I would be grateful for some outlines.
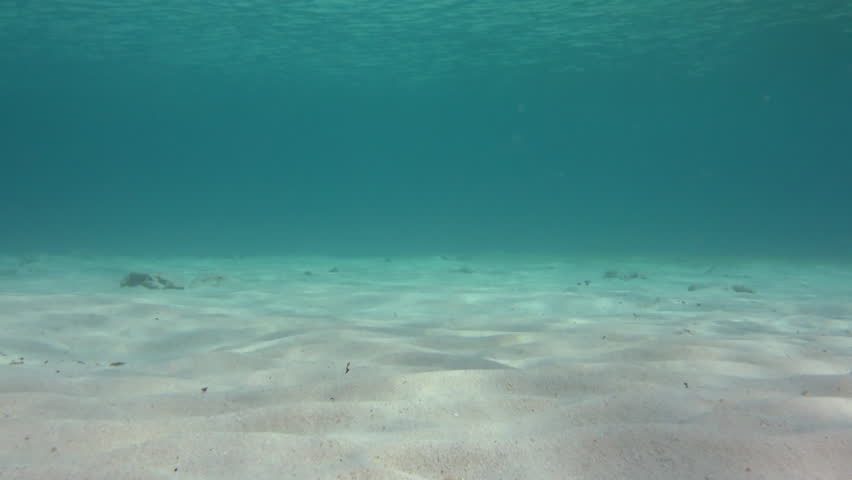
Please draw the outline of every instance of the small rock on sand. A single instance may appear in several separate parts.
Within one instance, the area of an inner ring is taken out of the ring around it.
[[[160,276],[160,275],[135,272],[131,272],[122,279],[121,283],[121,287],[129,287],[142,286],[149,289],[174,289],[181,290],[185,288],[177,285],[171,281]]]

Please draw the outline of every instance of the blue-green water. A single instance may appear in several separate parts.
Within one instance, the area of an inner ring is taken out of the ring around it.
[[[852,234],[852,87],[852,2],[726,1],[450,1],[219,1],[105,0],[36,2],[0,0],[0,216],[0,249],[11,251],[89,251],[134,254],[382,254],[496,250],[528,252],[703,253],[742,255],[848,255]]]

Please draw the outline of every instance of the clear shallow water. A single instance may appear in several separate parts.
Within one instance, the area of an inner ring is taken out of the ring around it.
[[[94,253],[141,254],[433,254],[437,251],[567,252],[838,256],[848,254],[852,126],[851,2],[579,2],[327,2],[99,2],[0,3],[0,121],[2,248],[9,252],[83,250]]]
[[[850,188],[852,148],[852,1],[440,1],[36,1],[0,1],[0,386],[0,471],[16,478],[200,476],[206,478],[337,478],[445,478],[846,478],[850,441]],[[122,288],[119,281],[130,271],[158,273],[186,290]]]
[[[822,26],[827,37],[848,35],[849,3],[841,1],[817,2],[673,1],[657,0],[637,4],[625,1],[533,1],[522,5],[496,0],[473,2],[446,0],[425,4],[411,0],[364,2],[338,1],[306,1],[282,2],[255,0],[232,2],[190,0],[177,4],[154,0],[139,0],[120,3],[97,1],[63,1],[35,5],[24,2],[4,2],[4,43],[15,46],[4,50],[2,57],[15,62],[22,58],[67,61],[119,62],[144,74],[145,63],[174,68],[190,67],[223,75],[246,75],[284,81],[295,78],[348,83],[367,81],[382,89],[402,84],[421,85],[450,78],[464,80],[463,74],[479,71],[488,78],[498,72],[573,73],[613,67],[641,68],[651,59],[670,61],[672,67],[690,66],[692,75],[704,74],[745,54],[778,55],[791,46],[816,40],[805,36],[806,29]],[[785,30],[800,36],[770,51],[768,41]]]

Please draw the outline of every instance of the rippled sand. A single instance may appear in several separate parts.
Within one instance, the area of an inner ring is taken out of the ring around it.
[[[844,479],[852,469],[852,306],[852,267],[706,259],[581,259],[496,256],[371,259],[298,258],[162,259],[35,256],[0,258],[0,479],[80,478],[107,479],[157,478],[566,479]],[[185,291],[119,287],[122,276],[131,271],[153,272],[186,287]]]

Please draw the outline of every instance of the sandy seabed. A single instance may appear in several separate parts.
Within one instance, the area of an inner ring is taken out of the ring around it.
[[[852,265],[711,259],[582,259],[501,255],[347,259],[312,257],[203,259],[42,256],[0,258],[0,479],[651,479],[852,479]],[[186,289],[164,290],[118,286],[128,271],[157,273]]]

